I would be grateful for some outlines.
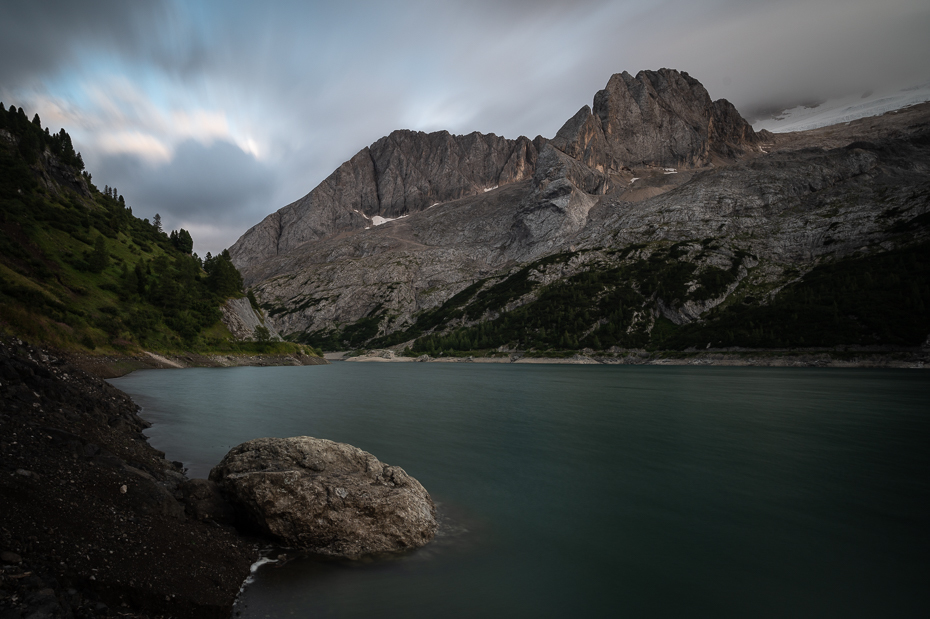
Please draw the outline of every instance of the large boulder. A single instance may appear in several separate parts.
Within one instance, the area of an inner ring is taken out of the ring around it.
[[[402,551],[422,546],[431,540],[437,529],[434,504],[423,486],[399,467],[386,465],[369,453],[350,445],[311,437],[255,439],[234,447],[210,473],[210,480],[216,482],[240,516],[247,524],[287,545],[326,555],[355,558],[373,554]]]

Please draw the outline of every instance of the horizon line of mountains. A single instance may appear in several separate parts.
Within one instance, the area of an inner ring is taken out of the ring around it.
[[[4,324],[19,334],[54,344],[124,350],[141,346],[204,349],[237,347],[214,321],[220,297],[247,294],[252,307],[264,309],[264,326],[294,342],[331,350],[386,347],[433,355],[507,354],[518,350],[556,356],[589,349],[620,359],[629,349],[834,348],[930,349],[930,104],[917,105],[875,117],[797,133],[756,132],[726,100],[712,101],[701,84],[686,73],[664,69],[616,75],[551,138],[396,131],[363,149],[310,192],[252,227],[217,263],[236,275],[235,286],[217,297],[198,260],[155,225],[135,218],[114,189],[96,190],[89,173],[71,164],[66,133],[52,134],[14,107],[0,118],[0,250],[0,299]],[[248,291],[239,288],[236,264]]]
[[[712,101],[703,85],[683,71],[665,69],[616,75],[550,139],[396,131],[360,151],[304,197],[276,211],[245,233],[230,249],[230,255],[278,331],[290,339],[326,349],[386,347],[437,354],[518,350],[550,351],[728,347],[919,346],[928,341],[930,296],[928,245],[930,190],[929,105],[792,135],[756,132],[727,100]]]
[[[303,198],[283,207],[246,232],[230,249],[235,264],[245,267],[308,242],[371,226],[375,217],[390,220],[409,215],[443,203],[534,177],[541,155],[545,165],[552,157],[551,148],[582,163],[586,170],[577,170],[573,179],[589,194],[602,195],[619,182],[612,176],[642,165],[676,168],[699,167],[716,159],[736,157],[759,143],[760,138],[726,99],[712,101],[704,87],[687,73],[668,69],[640,72],[634,77],[625,72],[613,75],[605,88],[597,93],[592,107],[585,105],[550,139],[540,136],[511,139],[477,132],[457,136],[445,131],[428,133],[398,129],[358,152]]]

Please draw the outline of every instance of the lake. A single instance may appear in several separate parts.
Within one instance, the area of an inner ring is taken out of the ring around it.
[[[187,466],[191,477],[205,477],[231,447],[255,437],[307,435],[349,443],[403,468],[422,483],[437,504],[442,523],[438,537],[424,549],[394,559],[365,562],[294,560],[282,567],[262,566],[235,608],[245,618],[297,616],[333,618],[705,616],[722,617],[930,617],[930,371],[907,370],[712,367],[337,363],[327,366],[139,371],[111,382],[142,405],[151,444]]]

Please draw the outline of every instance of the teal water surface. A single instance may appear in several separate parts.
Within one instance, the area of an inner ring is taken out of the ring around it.
[[[431,492],[443,520],[439,536],[427,547],[397,559],[358,563],[304,559],[260,569],[236,607],[243,617],[605,617],[630,616],[797,617],[930,617],[930,455],[930,374],[923,371],[747,368],[442,364],[365,364],[341,362],[327,366],[142,371],[111,381],[143,406],[152,444],[188,467],[191,477],[204,477],[232,446],[256,437],[308,435],[351,443],[412,474]]]

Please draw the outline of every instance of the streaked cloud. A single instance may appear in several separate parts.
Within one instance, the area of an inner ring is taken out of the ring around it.
[[[168,163],[172,158],[173,152],[163,141],[150,134],[146,134],[136,131],[125,131],[121,132],[109,132],[100,134],[96,142],[99,154],[103,156],[120,155],[133,155],[149,163]]]
[[[627,0],[479,0],[436,3],[424,1],[271,2],[151,0],[147,1],[93,0],[78,3],[55,0],[8,1],[0,28],[0,100],[36,111],[50,128],[67,127],[98,184],[117,185],[129,201],[191,230],[199,252],[221,250],[263,216],[304,195],[347,158],[395,128],[551,136],[617,72],[670,67],[685,70],[704,83],[713,98],[727,97],[747,116],[756,110],[930,81],[930,7],[925,0],[679,0],[651,2]]]

